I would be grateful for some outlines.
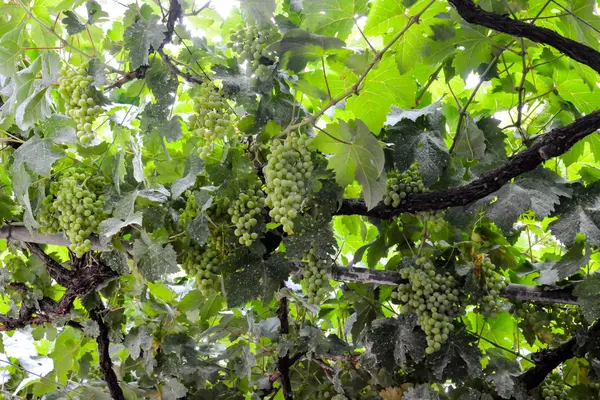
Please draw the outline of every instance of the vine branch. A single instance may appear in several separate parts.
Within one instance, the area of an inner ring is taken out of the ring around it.
[[[125,400],[124,394],[119,384],[118,379],[114,371],[112,361],[109,352],[110,341],[108,336],[109,332],[108,326],[105,323],[101,315],[101,310],[90,310],[90,318],[98,324],[100,333],[96,339],[98,347],[99,359],[99,365],[111,395],[114,400]]]
[[[576,41],[565,37],[552,30],[527,23],[488,11],[484,10],[478,6],[471,0],[447,0],[453,5],[460,16],[469,23],[486,27],[501,32],[515,36],[526,38],[535,42],[549,45],[574,60],[587,65],[599,73],[600,73],[600,53],[592,48]]]
[[[277,362],[279,374],[279,378],[283,392],[284,400],[293,400],[293,394],[290,376],[290,368],[292,364],[288,351],[284,356],[279,356]],[[277,311],[277,315],[280,322],[280,335],[289,335],[288,304],[287,297],[283,296],[280,300],[280,305]],[[281,287],[285,287],[285,283],[282,283]]]
[[[547,160],[565,153],[580,140],[600,129],[600,109],[563,127],[557,128],[542,136],[534,145],[510,158],[503,165],[484,174],[477,179],[467,184],[456,188],[409,194],[398,207],[386,206],[382,203],[369,210],[363,200],[357,199],[344,199],[336,213],[338,215],[361,215],[379,219],[392,219],[404,212],[418,212],[434,210],[438,210],[470,204],[491,194],[498,190],[512,179],[524,173],[534,169]]]

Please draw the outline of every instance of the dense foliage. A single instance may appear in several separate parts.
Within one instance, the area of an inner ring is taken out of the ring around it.
[[[74,399],[405,399],[591,399],[600,396],[600,277],[599,273],[600,203],[600,14],[595,0],[446,0],[243,0],[225,15],[220,0],[199,5],[191,0],[118,1],[76,0],[9,0],[0,4],[0,376],[2,396],[9,398]]]

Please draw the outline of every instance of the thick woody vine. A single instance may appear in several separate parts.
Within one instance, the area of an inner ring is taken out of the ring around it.
[[[375,52],[356,82],[344,93],[328,102],[317,111],[291,123],[281,133],[281,139],[276,139],[264,163],[254,162],[262,170],[253,172],[264,179],[265,189],[260,179],[239,188],[241,194],[237,200],[217,199],[214,203],[201,205],[192,185],[184,195],[186,203],[182,211],[182,224],[189,232],[191,224],[201,217],[196,211],[201,206],[206,213],[210,238],[201,247],[187,239],[189,275],[195,275],[203,293],[217,292],[218,267],[231,251],[223,244],[229,235],[251,251],[260,237],[270,250],[278,248],[283,238],[292,237],[302,215],[301,205],[308,194],[316,160],[309,148],[313,142],[303,131],[314,128],[326,112],[354,96],[360,96],[363,83],[391,49],[436,1],[431,1],[409,18],[407,23],[379,52]],[[40,258],[52,278],[67,290],[59,301],[43,297],[36,306],[24,302],[17,317],[0,316],[0,329],[5,331],[51,323],[55,319],[69,314],[76,299],[84,299],[118,276],[99,255],[111,246],[89,235],[98,234],[100,221],[82,219],[101,213],[104,197],[95,192],[89,169],[66,176],[51,188],[44,206],[48,217],[41,221],[46,234],[31,231],[21,226],[9,225],[0,228],[0,239],[23,244],[23,249]],[[583,139],[600,129],[600,111],[594,111],[567,125],[553,129],[538,138],[532,145],[511,157],[504,163],[464,185],[445,190],[424,190],[423,184],[410,186],[413,180],[399,175],[387,187],[390,199],[369,209],[365,201],[358,199],[342,199],[330,215],[359,215],[379,220],[393,220],[403,213],[419,213],[469,205],[497,191],[512,180],[565,153]],[[427,354],[433,354],[443,346],[451,331],[451,321],[463,313],[458,287],[451,274],[437,276],[432,262],[419,259],[414,263],[425,267],[404,266],[397,272],[327,265],[312,247],[294,265],[293,272],[302,277],[310,304],[319,304],[326,277],[339,281],[397,287],[394,298],[410,305],[402,308],[407,312],[417,311],[418,323],[427,334]],[[173,0],[163,16],[166,28],[163,41],[157,48],[149,48],[176,79],[181,78],[198,90],[194,119],[189,121],[190,134],[198,138],[198,158],[207,161],[229,144],[239,140],[231,128],[235,113],[226,102],[222,91],[207,76],[181,66],[164,50],[177,34],[176,28],[184,13],[180,2]],[[468,22],[551,46],[565,55],[600,72],[600,52],[550,30],[483,10],[470,1],[449,0],[458,13]],[[61,93],[69,102],[68,113],[79,122],[77,133],[82,144],[93,141],[97,118],[103,110],[96,103],[94,91],[86,89],[94,79],[83,69],[61,80]],[[492,282],[484,289],[507,299],[554,304],[578,305],[578,301],[572,290],[505,283],[490,272]],[[535,365],[519,377],[528,390],[538,387],[558,365],[580,354],[587,344],[573,338],[556,348],[535,353],[532,358]],[[250,62],[253,84],[269,80],[268,75],[278,60],[267,48],[267,42],[275,41],[275,33],[247,26],[249,34],[265,39],[245,49],[243,44],[234,44]],[[100,328],[96,338],[102,374],[112,398],[125,399],[109,354],[109,332],[103,316],[106,310],[99,308],[90,311],[89,316]],[[277,356],[277,370],[269,378],[270,387],[265,390],[274,396],[281,388],[285,400],[293,398],[291,371],[294,364],[303,360],[305,352]],[[68,270],[41,249],[42,245],[69,246],[71,261]],[[147,76],[149,66],[141,65],[105,87],[106,92]],[[290,335],[288,297],[282,295],[277,312],[281,336]],[[258,229],[265,220],[283,225],[277,234],[266,235]],[[498,307],[486,292],[475,302],[486,303],[487,311],[493,314]],[[326,361],[316,360],[331,380],[332,369]],[[272,251],[257,258],[266,263],[278,256]],[[126,252],[135,253],[130,242],[117,243]],[[597,322],[588,329],[590,339],[599,330]],[[440,301],[427,303],[427,289]],[[73,219],[56,216],[67,208]],[[61,193],[64,187],[74,188],[68,196]],[[493,265],[487,259],[480,264],[492,269]],[[198,260],[211,266],[197,269]],[[12,290],[25,291],[29,288],[16,285]],[[274,381],[280,381],[280,389],[274,389]],[[67,231],[67,237],[60,235],[56,231]],[[82,330],[77,322],[67,323]],[[432,286],[427,276],[442,290]],[[270,212],[261,212],[266,204]],[[231,232],[224,227],[234,226]],[[285,289],[285,281],[279,283]]]

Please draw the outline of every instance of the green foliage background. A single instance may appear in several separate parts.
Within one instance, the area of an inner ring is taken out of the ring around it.
[[[540,383],[551,372],[571,399],[597,398],[600,369],[596,320],[600,315],[598,266],[600,239],[600,135],[584,135],[569,150],[529,171],[520,171],[496,192],[474,197],[431,218],[432,213],[397,213],[382,204],[388,173],[405,171],[416,162],[433,207],[423,210],[408,195],[406,208],[434,212],[437,192],[491,177],[516,155],[544,140],[546,133],[582,118],[592,118],[600,107],[599,75],[592,67],[569,58],[553,47],[466,22],[448,1],[413,0],[243,0],[226,18],[207,5],[185,0],[102,3],[91,0],[13,0],[0,4],[0,288],[0,330],[11,336],[17,329],[31,335],[38,355],[52,360],[53,369],[36,375],[16,356],[1,360],[3,397],[29,398],[290,399],[301,398],[372,399],[522,399],[546,396]],[[312,137],[314,172],[292,235],[287,235],[264,213],[256,227],[260,237],[249,248],[230,240],[219,268],[221,289],[208,294],[180,267],[193,245],[203,245],[215,227],[207,210],[223,199],[233,200],[261,175],[273,140],[301,131]],[[475,299],[482,258],[487,256],[514,289],[528,285],[533,291],[493,296],[500,306],[495,316],[484,316],[474,303],[454,322],[455,330],[439,351],[425,355],[424,336],[414,314],[402,314],[392,295],[397,269],[423,256],[461,280],[461,292]],[[65,171],[82,165],[109,179],[105,206],[108,216],[93,239],[94,251],[77,260],[62,235],[39,235],[39,214],[50,183]],[[480,8],[548,29],[599,51],[600,21],[596,0],[479,0]],[[92,145],[81,144],[57,88],[60,72],[85,65],[96,89],[95,101],[104,108]],[[209,158],[200,159],[196,150],[204,144],[189,124],[196,87],[206,81],[221,89],[234,115],[230,139],[217,142]],[[275,25],[281,37],[267,48],[276,55],[265,81],[250,79],[251,70],[226,43],[239,24]],[[328,266],[331,286],[321,304],[309,304],[299,270],[310,248]],[[188,192],[197,203],[192,224],[180,223]],[[543,350],[559,347],[567,353],[553,366]],[[526,383],[527,371],[541,371],[535,386]],[[109,382],[111,369],[119,384]]]

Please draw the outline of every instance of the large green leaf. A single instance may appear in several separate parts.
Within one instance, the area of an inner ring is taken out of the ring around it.
[[[140,274],[149,281],[153,281],[161,279],[166,273],[174,273],[179,271],[179,267],[176,260],[176,254],[171,244],[164,244],[164,242],[151,239],[145,231],[142,231],[141,238],[135,240],[133,247],[133,255]]]
[[[277,52],[281,58],[282,66],[295,72],[299,72],[303,70],[308,62],[319,61],[329,53],[331,49],[342,48],[345,44],[342,40],[335,38],[317,35],[300,29],[292,29],[284,34],[282,39],[270,47]]]
[[[369,131],[368,127],[361,120],[356,120],[353,126],[343,121],[336,124],[329,124],[324,131],[320,131],[314,142],[314,146],[325,154],[330,154],[328,168],[335,171],[338,184],[343,187],[349,185],[355,178],[363,187],[363,194],[368,208],[372,208],[381,200],[385,186],[385,182],[383,178],[384,156],[382,145]]]
[[[355,16],[360,14],[366,12],[367,0],[303,0],[303,13],[306,17],[302,23],[302,27],[315,33],[333,37],[337,37],[343,40],[347,38],[355,24]]]
[[[156,15],[152,15],[148,20],[141,18],[136,22],[125,29],[124,38],[125,49],[128,51],[131,58],[131,69],[134,70],[143,65],[149,65],[148,53],[151,48],[156,49],[161,45],[164,38],[164,33],[166,29],[160,22],[160,18]]]
[[[570,200],[562,201],[560,205],[556,208],[554,215],[561,217],[549,224],[549,228],[556,237],[567,246],[572,246],[575,241],[576,236],[580,233],[585,234],[588,241],[596,246],[600,246],[600,216],[596,210],[596,205],[600,196],[600,183],[595,183],[586,187],[577,185]]]

